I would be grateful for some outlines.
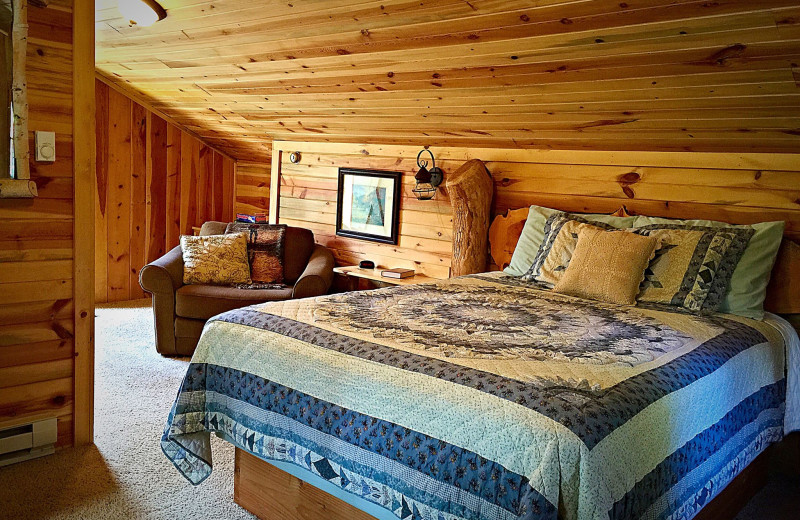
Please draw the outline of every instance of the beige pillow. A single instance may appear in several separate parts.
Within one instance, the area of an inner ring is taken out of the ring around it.
[[[658,239],[639,235],[623,231],[608,231],[588,226],[579,231],[577,243],[568,266],[554,288],[554,292],[617,304],[634,305],[646,269],[658,246]]]
[[[599,231],[614,230],[615,228],[602,224],[588,223],[584,220],[568,214],[560,214],[548,219],[544,238],[533,264],[523,278],[528,281],[535,281],[552,288],[560,280],[571,261],[577,242],[580,231],[587,229]]]
[[[199,284],[226,285],[240,283],[251,283],[247,251],[247,236],[244,232],[235,234],[200,236],[181,236],[180,240],[184,265],[184,271],[183,280],[184,284]]]

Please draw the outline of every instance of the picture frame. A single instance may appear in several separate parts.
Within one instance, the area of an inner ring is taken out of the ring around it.
[[[337,204],[336,235],[351,238],[390,244],[397,244],[398,238],[400,201],[401,195],[401,172],[345,168],[339,168]]]

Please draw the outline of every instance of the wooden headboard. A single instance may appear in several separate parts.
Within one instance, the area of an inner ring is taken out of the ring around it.
[[[786,154],[549,150],[449,147],[432,146],[437,166],[443,167],[445,180],[469,159],[482,159],[494,179],[493,216],[534,204],[575,212],[612,213],[624,204],[632,213],[673,218],[700,218],[741,224],[775,220],[787,221],[785,236],[800,243],[800,154]],[[399,267],[409,266],[431,276],[443,278],[449,275],[453,228],[452,209],[446,188],[440,190],[434,201],[417,201],[411,193],[419,146],[287,141],[274,141],[273,146],[270,209],[270,219],[312,229],[319,242],[329,246],[339,263],[352,263],[364,258]],[[404,195],[401,204],[399,245],[381,245],[336,237],[334,227],[337,168],[341,166],[403,171]],[[301,162],[292,165],[288,156],[293,151],[301,151]],[[796,273],[797,261],[788,263]]]

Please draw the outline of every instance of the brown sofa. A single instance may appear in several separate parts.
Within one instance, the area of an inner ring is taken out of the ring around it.
[[[331,252],[323,246],[315,244],[312,231],[302,228],[288,227],[285,238],[284,269],[286,288],[278,289],[251,290],[222,286],[183,284],[183,260],[180,245],[174,248],[162,257],[142,268],[139,280],[142,288],[153,295],[152,301],[155,323],[156,347],[160,354],[170,356],[190,356],[194,351],[206,320],[225,311],[264,302],[325,295],[332,284],[334,261]],[[201,227],[200,235],[223,234],[228,223],[221,222],[207,222]]]

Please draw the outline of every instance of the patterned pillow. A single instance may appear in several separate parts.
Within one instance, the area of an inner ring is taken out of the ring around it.
[[[574,214],[560,212],[552,215],[546,220],[544,228],[544,238],[534,259],[533,263],[521,279],[531,282],[535,281],[552,288],[560,279],[568,266],[576,246],[580,231],[584,229],[598,229],[608,231],[619,230],[613,226],[600,222],[591,222]]]
[[[239,283],[250,283],[250,272],[247,257],[247,240],[244,232],[239,234],[196,236],[181,236],[180,242],[184,264],[184,273],[183,278],[184,284],[200,284],[223,285]]]
[[[734,271],[754,231],[748,228],[718,228],[673,224],[654,224],[628,230],[635,233],[656,238],[661,241],[661,245],[647,269],[638,298],[639,301],[680,306],[693,311],[715,311],[721,304]]]
[[[250,267],[250,276],[253,282],[260,284],[282,284],[284,280],[284,248],[286,225],[258,224],[234,222],[228,224],[225,233],[246,233],[247,239],[247,250]]]

